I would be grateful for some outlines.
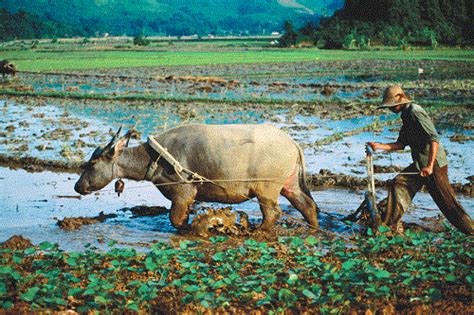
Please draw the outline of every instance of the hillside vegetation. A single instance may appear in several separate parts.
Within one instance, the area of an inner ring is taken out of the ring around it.
[[[163,34],[167,35],[216,34],[268,34],[274,31],[280,31],[284,20],[290,19],[300,24],[310,21],[318,21],[320,16],[332,14],[334,10],[342,6],[343,0],[293,1],[289,2],[299,4],[295,7],[279,3],[282,1],[270,0],[247,1],[243,0],[207,0],[199,1],[183,0],[178,2],[170,0],[138,0],[134,1],[126,0],[122,1],[110,0],[73,0],[69,1],[55,0],[4,0],[0,6],[6,9],[11,13],[16,13],[20,10],[26,12],[27,16],[35,15],[40,24],[54,23],[64,25],[67,31],[60,35],[94,35],[107,32],[111,35],[150,35]],[[4,33],[3,39],[16,38],[30,38],[39,34],[42,38],[55,36],[62,31],[56,29],[52,30],[40,25],[41,32],[31,33],[31,31]],[[16,20],[11,18],[0,22],[0,28],[10,24],[17,25]],[[36,27],[31,23],[27,23],[32,30]],[[302,11],[298,5],[309,9]]]
[[[435,0],[346,0],[343,8],[335,12],[332,17],[322,19],[320,25],[309,23],[296,32],[291,24],[285,26],[286,34],[282,42],[283,46],[289,46],[296,45],[301,42],[308,41],[325,48],[366,48],[374,44],[381,45],[396,45],[405,48],[411,45],[435,47],[439,44],[450,45],[468,45],[473,43],[474,33],[474,2],[469,0],[455,0],[451,1]]]

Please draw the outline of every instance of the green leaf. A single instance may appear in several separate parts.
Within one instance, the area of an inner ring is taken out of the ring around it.
[[[14,304],[10,301],[7,301],[2,304],[2,308],[6,310],[11,309],[9,308],[13,307]]]
[[[52,301],[52,302],[57,305],[67,306],[66,305],[68,304],[67,301],[61,298],[57,298]]]
[[[372,229],[370,228],[368,228],[367,233],[368,236],[373,236],[374,234]]]
[[[371,284],[368,285],[370,286],[364,289],[366,292],[375,293],[377,289],[377,287],[375,285]]]
[[[14,271],[10,273],[10,275],[13,279],[18,280],[20,280],[22,278],[21,274],[15,271]]]
[[[263,305],[271,304],[271,298],[267,298],[269,297],[262,299],[257,301],[256,304],[257,307],[259,307]]]
[[[309,298],[313,300],[314,301],[318,299],[318,295],[317,297],[314,293],[307,289],[305,289],[302,291],[303,295],[304,295]]]
[[[453,282],[457,281],[457,277],[453,274],[448,274],[445,276],[445,280],[449,282]]]
[[[21,295],[21,299],[25,301],[30,302],[34,300],[37,294],[40,289],[39,287],[32,287],[27,290],[27,292]]]
[[[225,260],[225,256],[224,252],[219,252],[215,253],[212,257],[212,258],[214,261],[218,261],[221,262]]]
[[[313,246],[319,243],[319,239],[313,236],[310,236],[306,238],[306,241],[308,245]]]
[[[305,241],[299,237],[293,237],[291,240],[291,245],[293,245],[295,247],[299,247],[303,245]]]
[[[389,296],[390,294],[390,288],[386,286],[381,286],[379,289],[380,292],[384,293],[385,296]]]
[[[158,266],[153,260],[151,257],[147,257],[145,261],[145,265],[146,269],[153,272],[154,271],[158,268]]]
[[[91,289],[86,289],[88,290],[85,290],[83,294],[84,296],[93,295],[96,293],[95,290]]]
[[[27,255],[33,254],[36,250],[34,247],[29,247],[31,248],[28,248],[24,250],[24,254]]]
[[[80,288],[73,287],[68,290],[68,296],[75,296],[79,294],[79,293],[83,291],[83,290],[84,289]]]
[[[194,244],[195,246],[195,242],[193,242],[188,240],[184,240],[179,242],[179,247],[182,249],[186,249],[193,246]]]
[[[295,284],[298,280],[298,276],[294,273],[290,273],[288,278],[287,283],[291,285]]]
[[[126,285],[129,286],[138,286],[142,284],[142,281],[138,280],[135,280],[130,282]]]
[[[127,309],[137,312],[140,312],[140,309],[138,305],[134,302],[129,302],[127,305]]]
[[[9,266],[0,266],[0,274],[11,274],[9,273],[13,272],[13,268]]]
[[[382,279],[389,278],[391,277],[391,273],[385,270],[381,269],[380,269],[375,273],[375,277],[378,279]]]
[[[104,298],[105,297],[98,295],[100,296],[96,296],[94,299],[95,303],[107,305],[105,304],[108,304],[108,300]]]
[[[23,260],[23,259],[22,257],[14,256],[13,255],[12,259],[15,264],[21,264]]]
[[[288,289],[284,288],[282,288],[278,293],[278,299],[283,302],[292,303],[294,303],[297,299],[297,298],[293,293],[293,292]]]
[[[226,241],[229,238],[225,236],[218,236],[216,237],[210,237],[209,239],[213,244]]]
[[[356,263],[352,260],[348,260],[341,264],[342,268],[342,269],[347,271],[353,268]]]
[[[429,291],[430,298],[434,301],[440,300],[442,297],[441,291],[437,288],[430,288]]]
[[[244,244],[249,247],[256,247],[258,246],[258,242],[256,240],[252,239],[248,239],[244,241]]]
[[[54,246],[55,245],[49,242],[43,242],[39,244],[39,246],[40,250],[44,251],[52,249]]]
[[[473,279],[474,281],[474,279],[471,275],[467,275],[469,276],[466,276],[466,279],[468,283],[472,285],[474,283]]]
[[[196,285],[191,285],[187,286],[184,290],[186,292],[190,293],[194,293],[198,291],[199,291],[200,287]]]
[[[214,289],[216,289],[221,288],[225,286],[226,285],[224,281],[223,280],[219,280],[217,281],[210,286]]]
[[[390,228],[389,228],[385,226],[382,225],[378,227],[378,232],[382,234],[384,234],[388,232],[390,232]]]

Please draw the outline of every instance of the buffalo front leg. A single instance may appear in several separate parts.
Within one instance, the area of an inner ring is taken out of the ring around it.
[[[170,220],[172,224],[176,229],[181,230],[186,230],[190,227],[188,223],[190,208],[194,201],[196,195],[196,191],[194,187],[188,191],[189,190],[181,190],[180,194],[176,197],[172,199],[172,204],[170,212]]]

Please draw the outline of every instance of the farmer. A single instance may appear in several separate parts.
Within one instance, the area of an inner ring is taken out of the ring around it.
[[[469,216],[457,200],[448,179],[448,164],[445,150],[440,142],[438,134],[430,118],[422,107],[413,103],[405,94],[400,86],[390,86],[385,90],[382,104],[377,108],[389,108],[392,112],[401,114],[403,124],[396,142],[388,143],[368,142],[367,144],[374,150],[380,150],[391,151],[404,149],[407,145],[410,146],[413,163],[396,176],[390,184],[386,209],[382,213],[382,219],[383,223],[402,232],[401,218],[410,205],[415,194],[425,185],[433,199],[448,220],[460,231],[469,235],[473,235],[473,222]]]

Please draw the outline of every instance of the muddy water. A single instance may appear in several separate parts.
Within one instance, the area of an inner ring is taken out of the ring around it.
[[[77,195],[72,188],[79,175],[46,172],[38,173],[29,173],[23,170],[12,170],[0,167],[0,203],[2,207],[0,214],[0,243],[15,234],[21,234],[31,239],[35,243],[46,241],[59,243],[61,248],[67,250],[84,250],[84,245],[89,243],[100,248],[107,248],[108,241],[118,241],[120,245],[132,246],[139,249],[145,249],[152,241],[166,241],[177,232],[171,225],[167,214],[150,217],[134,217],[126,209],[137,205],[170,207],[170,203],[151,183],[127,181],[124,193],[118,198],[114,192],[112,183],[99,193],[81,197],[81,199],[69,198]],[[359,231],[357,226],[350,227],[338,220],[357,208],[363,199],[363,192],[332,189],[313,192],[313,196],[323,212],[319,217],[322,229],[344,235],[351,235]],[[440,213],[428,194],[421,193],[416,196],[413,207],[405,217],[403,221],[423,224],[424,219],[437,217]],[[108,219],[102,223],[82,226],[79,230],[67,231],[60,229],[56,224],[57,220],[67,217],[89,217],[96,216],[102,211],[106,214],[117,214],[116,218]],[[233,210],[244,210],[249,216],[251,222],[257,223],[262,219],[257,203],[250,201],[237,205],[232,205]],[[280,198],[280,204],[284,213],[283,220],[289,218],[301,219],[301,215],[284,198]],[[461,202],[473,216],[474,199],[459,196]],[[194,205],[198,209],[203,206],[218,207],[223,205],[208,203]],[[385,192],[379,191],[379,198],[384,197]]]
[[[379,97],[386,82],[410,82],[425,99],[440,99],[456,101],[473,100],[474,95],[471,90],[472,82],[469,77],[469,70],[461,72],[459,66],[441,64],[436,67],[425,68],[422,74],[418,74],[420,67],[404,69],[395,72],[384,68],[373,72],[367,69],[363,74],[353,74],[347,69],[328,68],[325,72],[309,62],[303,72],[296,72],[289,67],[282,72],[273,71],[260,73],[246,73],[245,66],[238,68],[233,67],[232,71],[224,74],[228,80],[220,78],[219,81],[197,81],[189,73],[185,76],[156,75],[156,70],[150,72],[144,69],[140,71],[115,70],[109,75],[101,72],[100,76],[88,76],[64,74],[22,74],[6,87],[20,91],[51,92],[82,94],[119,95],[141,94],[154,95],[170,98],[200,98],[214,100],[239,101],[259,98],[269,100],[291,101],[344,100],[349,101],[353,99],[368,100]],[[328,94],[322,87],[327,85],[333,86]],[[212,69],[212,76],[219,74],[219,69]],[[171,73],[180,73],[180,70],[172,69]],[[210,76],[209,71],[204,71],[203,75]],[[280,66],[274,65],[271,67],[277,70]],[[434,96],[432,88],[437,88]],[[319,67],[323,68],[326,66],[320,63]],[[374,64],[368,64],[369,69]],[[232,72],[232,77],[227,76]]]
[[[308,173],[317,173],[322,169],[354,176],[365,176],[365,142],[370,141],[390,142],[397,140],[399,119],[396,115],[364,116],[349,119],[333,120],[312,116],[293,115],[290,111],[280,110],[272,115],[262,110],[245,110],[232,107],[220,106],[200,108],[196,106],[188,105],[178,108],[157,104],[131,106],[127,104],[119,103],[109,106],[76,104],[73,100],[69,105],[51,105],[35,106],[20,104],[13,102],[0,101],[2,116],[0,120],[0,153],[38,157],[44,159],[83,160],[88,158],[96,146],[107,141],[111,133],[121,125],[125,128],[134,128],[140,132],[143,141],[149,133],[157,133],[183,123],[229,124],[230,123],[271,123],[283,129],[304,146]],[[474,136],[474,130],[465,130],[450,123],[444,123],[438,127],[442,142],[448,150],[448,156],[451,182],[468,183],[467,177],[474,175],[474,155],[465,153],[474,151],[474,141],[459,142],[451,141],[452,136],[457,135]],[[363,132],[323,145],[314,145],[315,142],[337,133],[352,131],[371,124],[376,120],[383,123],[397,118],[398,124],[382,128],[375,132]],[[376,152],[375,165],[407,167],[411,158],[409,153],[388,153]],[[389,179],[393,175],[377,175],[382,179]]]

